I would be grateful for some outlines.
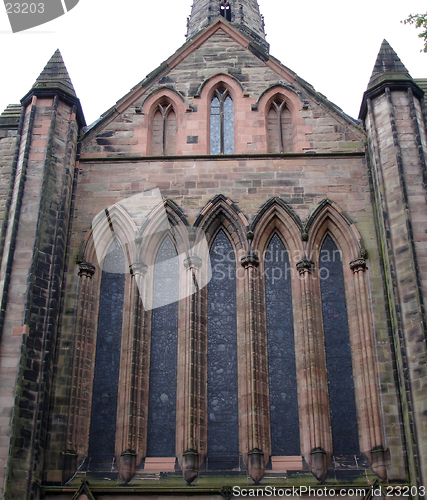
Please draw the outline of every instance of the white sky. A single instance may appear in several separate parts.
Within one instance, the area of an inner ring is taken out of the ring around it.
[[[192,0],[80,0],[79,4],[67,14],[49,23],[24,32],[12,34],[5,9],[0,1],[0,113],[9,103],[17,103],[29,90],[56,49],[60,49],[89,125],[148,74],[170,56],[185,42],[186,20],[191,11]],[[260,9],[265,18],[266,32],[271,54],[350,115],[357,118],[361,101],[372,71],[382,40],[386,38],[414,78],[427,78],[427,54],[421,53],[422,40],[417,37],[418,29],[399,23],[410,13],[426,12],[426,0],[360,0],[356,3],[340,0],[305,0],[301,2],[281,0],[259,0]]]

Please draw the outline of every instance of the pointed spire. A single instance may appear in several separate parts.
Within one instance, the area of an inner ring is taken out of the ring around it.
[[[368,101],[385,92],[386,87],[390,90],[406,90],[410,88],[418,98],[423,99],[423,91],[412,78],[408,71],[395,52],[386,40],[383,40],[367,89],[364,94],[358,119],[365,120],[368,108]]]
[[[368,90],[385,81],[408,80],[412,80],[412,79],[408,71],[395,52],[386,40],[383,40],[368,86]]]
[[[57,49],[37,79],[32,88],[35,89],[56,89],[61,90],[71,96],[76,97],[75,91],[59,49]]]
[[[251,38],[256,43],[268,52],[269,46],[265,39],[264,24],[263,16],[260,14],[258,0],[247,0],[243,1],[235,0],[228,0],[228,5],[227,12],[229,14],[231,25],[237,28]],[[226,2],[227,0],[193,0],[191,15],[188,19],[187,26],[187,38],[191,38],[216,19],[221,15],[221,4]],[[226,14],[223,19],[227,18]]]

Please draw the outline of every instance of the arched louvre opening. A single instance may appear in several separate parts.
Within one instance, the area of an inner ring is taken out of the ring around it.
[[[232,245],[221,229],[214,240],[210,252],[212,272],[212,278],[208,286],[208,368],[207,372],[208,378],[208,454],[208,468],[229,469],[239,466],[239,431],[238,408],[237,328],[236,307],[236,270],[235,257]]]
[[[284,455],[291,456],[300,455],[300,447],[295,355],[295,348],[293,324],[291,273],[288,253],[278,235],[274,234],[267,248],[264,261],[267,327],[268,366],[269,372],[270,419],[271,425],[271,455],[276,456]]]
[[[334,455],[354,455],[359,453],[358,429],[350,341],[342,261],[340,252],[331,237],[327,235],[322,246],[319,262],[319,272],[321,285],[322,307],[329,396],[333,450]]]
[[[226,89],[217,89],[211,101],[210,118],[210,154],[234,154],[234,106],[233,101],[229,93]]]
[[[89,441],[89,454],[91,468],[112,462],[114,456],[115,446],[117,404],[122,328],[122,318],[125,282],[125,259],[123,251],[118,241],[114,240],[104,260],[101,282],[96,350],[92,398],[91,419]]]
[[[291,114],[285,102],[280,99],[276,99],[271,105],[270,109],[267,116],[267,126],[268,148],[269,153],[284,153],[293,151],[293,135]]]
[[[176,115],[172,106],[172,104],[166,102],[158,105],[152,121],[152,145],[151,152],[153,156],[172,155],[176,154],[176,134],[177,122]]]
[[[147,457],[175,457],[176,402],[177,368],[178,299],[178,287],[179,269],[176,248],[168,235],[160,246],[155,261],[153,291],[153,304],[160,303],[167,304],[152,310],[149,388],[148,415]]]

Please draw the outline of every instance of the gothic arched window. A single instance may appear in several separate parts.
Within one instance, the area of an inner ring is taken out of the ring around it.
[[[117,404],[122,330],[122,317],[125,281],[125,259],[123,251],[118,241],[114,240],[104,260],[102,274],[100,295],[94,377],[93,383],[91,417],[89,440],[89,456],[91,464],[110,463],[114,457],[115,447]]]
[[[272,102],[267,118],[268,152],[271,153],[281,153],[292,152],[293,148],[293,138],[291,114],[284,100],[277,98]]]
[[[151,343],[149,385],[148,416],[147,457],[175,457],[176,407],[177,373],[177,343],[178,321],[178,287],[179,269],[176,249],[170,237],[166,236],[159,248],[154,265],[153,303],[166,303],[166,305],[152,309]]]
[[[293,456],[300,455],[298,407],[296,380],[295,347],[294,338],[291,279],[291,271],[288,253],[278,235],[274,234],[269,243],[264,259],[267,321],[267,335],[269,382],[271,434],[271,455],[276,456],[282,455]]]
[[[176,152],[176,133],[177,121],[175,112],[171,103],[166,101],[158,104],[152,120],[152,155],[174,155]]]
[[[239,462],[239,430],[238,407],[237,348],[236,285],[236,270],[235,257],[232,245],[221,229],[214,240],[210,252],[212,271],[212,277],[208,287],[208,371],[208,459],[210,468],[235,468]]]
[[[227,89],[221,88],[216,89],[213,97],[211,101],[210,112],[210,154],[234,154],[234,106],[233,101]]]
[[[352,357],[351,352],[347,311],[343,270],[340,252],[331,237],[327,235],[321,248],[319,263],[319,273],[321,284],[322,308],[325,344],[331,423],[332,441],[334,455],[356,455],[359,451],[359,445],[355,395],[353,380]]]

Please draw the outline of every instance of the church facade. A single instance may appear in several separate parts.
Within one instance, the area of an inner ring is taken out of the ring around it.
[[[20,105],[10,105],[0,116],[0,333],[0,486],[5,499],[112,499],[185,495],[229,498],[246,488],[293,488],[325,488],[342,495],[371,498],[373,485],[380,494],[422,496],[427,482],[427,323],[427,111],[424,96],[427,80],[413,80],[391,46],[384,40],[362,101],[359,120],[351,118],[270,54],[257,0],[194,0],[187,28],[187,42],[89,127],[60,53],[56,51]]]

